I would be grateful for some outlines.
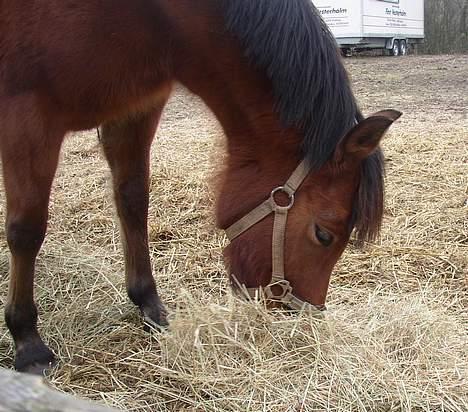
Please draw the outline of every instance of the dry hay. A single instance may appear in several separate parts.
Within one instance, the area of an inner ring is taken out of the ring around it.
[[[398,59],[355,59],[348,62],[359,98],[366,112],[391,106],[405,111],[405,117],[396,125],[384,145],[388,159],[387,206],[382,240],[361,250],[350,246],[336,269],[329,294],[329,310],[324,319],[266,311],[261,305],[247,304],[230,296],[222,263],[223,234],[213,229],[211,178],[219,160],[221,131],[197,100],[179,91],[168,107],[153,154],[150,237],[153,266],[163,298],[171,310],[172,323],[169,333],[144,333],[135,310],[126,298],[122,277],[123,267],[118,231],[112,205],[108,172],[91,132],[73,136],[67,141],[52,200],[50,230],[38,263],[37,297],[41,318],[41,330],[49,345],[59,354],[60,364],[49,377],[54,387],[127,410],[144,411],[419,411],[467,411],[468,364],[466,271],[467,267],[467,220],[466,185],[467,99],[460,87],[460,79],[466,79],[466,56]],[[13,348],[4,323],[0,323],[0,366],[12,365]],[[3,307],[6,296],[7,250],[2,232],[0,298]],[[382,87],[391,77],[408,86],[398,94]],[[393,66],[390,73],[382,69],[385,64]]]

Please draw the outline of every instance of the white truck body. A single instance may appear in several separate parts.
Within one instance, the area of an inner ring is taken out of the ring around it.
[[[407,45],[421,42],[424,37],[424,0],[312,0],[324,20],[328,24],[338,43],[343,48],[383,48],[392,49],[395,40],[401,45],[404,41]]]

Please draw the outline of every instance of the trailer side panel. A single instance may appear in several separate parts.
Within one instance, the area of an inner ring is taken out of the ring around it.
[[[364,0],[363,5],[363,29],[362,27],[363,37],[387,37],[410,38],[424,38],[424,0]]]
[[[313,2],[319,11],[322,17],[332,31],[336,38],[358,38],[362,37],[362,0],[314,0]]]

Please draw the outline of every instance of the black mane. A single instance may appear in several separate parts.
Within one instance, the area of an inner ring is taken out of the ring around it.
[[[317,170],[329,160],[341,138],[357,123],[363,119],[352,92],[347,73],[344,67],[334,38],[310,0],[221,0],[227,28],[231,33],[239,39],[250,62],[265,71],[272,84],[278,112],[285,127],[295,127],[302,131],[304,137],[302,145],[303,156],[309,160],[313,168]],[[361,184],[355,203],[354,218],[358,241],[370,240],[378,234],[383,212],[383,159],[380,151],[363,162]]]
[[[320,17],[311,0],[224,0],[226,21],[228,29],[239,38],[250,61],[260,68],[265,70],[272,83],[277,103],[277,109],[285,125],[299,127],[304,134],[303,153],[310,161],[314,168],[318,168],[325,163],[333,152],[339,140],[355,125],[359,111],[350,87],[347,74],[341,62],[336,43],[332,35]]]

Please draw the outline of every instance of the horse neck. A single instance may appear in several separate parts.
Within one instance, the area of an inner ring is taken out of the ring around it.
[[[199,94],[212,110],[223,127],[227,141],[227,157],[219,181],[217,207],[217,219],[218,227],[225,229],[246,213],[262,202],[274,188],[283,185],[300,161],[300,145],[298,135],[294,131],[283,128],[277,114],[273,109],[273,101],[265,94],[259,91],[255,84],[246,84],[244,88],[248,93],[237,92],[228,87],[222,88],[207,88],[206,93]]]
[[[284,128],[276,111],[272,85],[264,73],[254,68],[237,41],[226,34],[224,23],[215,2],[209,0],[182,4],[161,0],[166,13],[180,30],[173,44],[172,62],[177,80],[202,99],[215,115],[222,126],[226,135],[228,157],[220,182],[217,211],[218,225],[224,228],[265,199],[270,193],[272,189],[284,183],[300,161],[300,137],[295,131]]]
[[[280,126],[277,116],[272,110],[260,113],[253,107],[248,107],[245,117],[252,117],[252,123],[233,131],[226,129],[228,155],[225,167],[221,175],[217,208],[217,218],[218,226],[224,229],[265,200],[273,189],[283,185],[296,167],[300,161],[299,156],[300,151],[297,136],[291,131],[287,131]],[[228,105],[225,110],[229,111]]]
[[[217,220],[219,228],[226,228],[236,220],[262,202],[270,193],[272,189],[284,184],[300,161],[300,138],[297,132],[291,129],[284,128],[278,115],[275,111],[270,84],[259,74],[240,64],[236,70],[238,78],[234,79],[230,77],[231,71],[218,71],[210,77],[209,82],[200,79],[183,83],[190,89],[196,92],[214,113],[224,130],[227,141],[227,158],[220,180],[217,208]]]

